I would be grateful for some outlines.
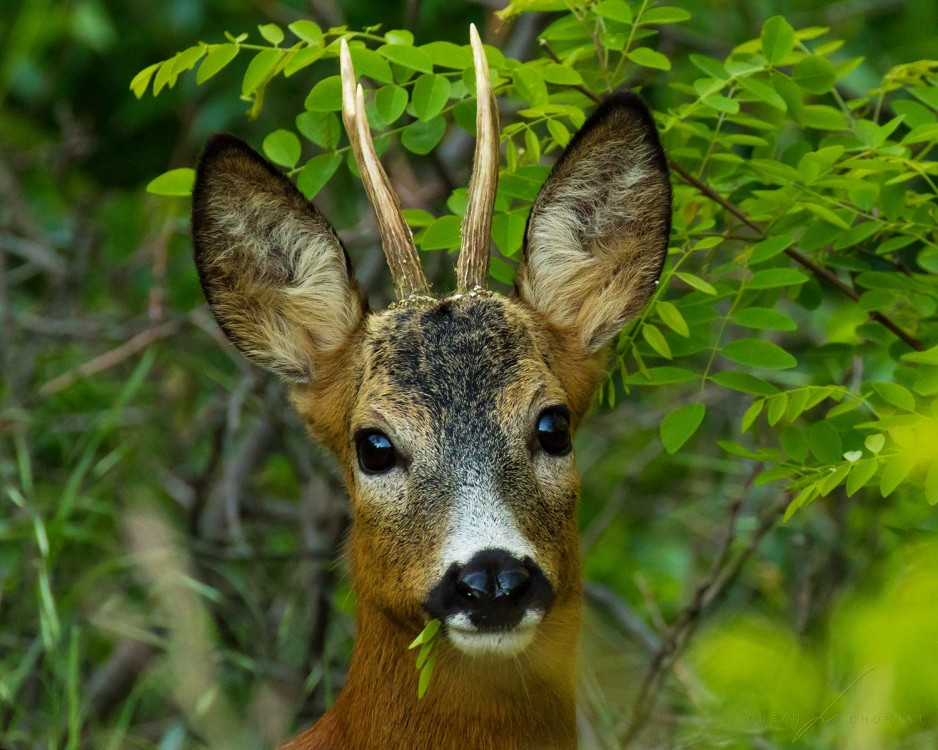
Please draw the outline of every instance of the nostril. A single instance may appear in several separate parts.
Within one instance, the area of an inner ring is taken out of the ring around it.
[[[460,594],[469,599],[483,599],[492,597],[492,583],[488,572],[484,570],[476,570],[463,573],[456,581],[456,587]]]
[[[530,574],[525,568],[517,568],[500,571],[496,576],[495,589],[495,599],[505,599],[520,596],[527,588],[530,581]]]

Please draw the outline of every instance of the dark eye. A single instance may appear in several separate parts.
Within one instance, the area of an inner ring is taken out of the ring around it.
[[[546,408],[539,416],[537,423],[537,438],[544,451],[552,455],[566,455],[571,449],[571,441],[569,412],[565,406],[554,406]]]
[[[388,437],[383,433],[374,429],[358,430],[355,436],[355,442],[359,465],[362,471],[369,474],[385,473],[395,466],[397,462],[397,455],[393,445]]]

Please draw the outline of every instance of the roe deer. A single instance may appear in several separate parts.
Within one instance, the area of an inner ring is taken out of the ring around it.
[[[471,34],[477,85],[477,142],[457,271],[457,291],[433,298],[399,204],[376,155],[346,44],[341,45],[344,123],[377,221],[398,299],[385,311],[370,311],[334,230],[283,174],[238,139],[217,135],[207,146],[199,164],[193,202],[195,259],[206,298],[222,330],[245,355],[289,381],[291,399],[313,438],[327,445],[340,461],[351,502],[350,568],[357,599],[357,638],[346,683],[335,703],[315,725],[284,747],[294,750],[313,748],[570,748],[576,745],[575,682],[581,596],[576,515],[580,488],[571,443],[607,361],[606,345],[651,297],[666,254],[671,220],[671,190],[666,162],[652,118],[637,96],[613,94],[589,118],[555,165],[532,209],[513,296],[485,291],[499,155],[497,108],[481,43],[473,26]],[[420,701],[411,643],[432,617],[441,620],[432,685]]]

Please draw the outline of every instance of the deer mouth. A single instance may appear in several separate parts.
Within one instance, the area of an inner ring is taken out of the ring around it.
[[[534,639],[537,627],[553,604],[554,592],[542,569],[528,557],[519,558],[502,549],[487,549],[477,553],[465,564],[453,563],[431,592],[424,606],[431,615],[441,620],[452,644],[468,655],[493,655],[514,656],[526,649]]]
[[[447,617],[445,631],[449,641],[458,649],[469,656],[486,656],[509,657],[516,656],[528,648],[535,638],[537,627],[543,618],[543,613],[536,610],[527,610],[515,626],[508,628],[489,628],[476,626],[466,614],[460,613]]]

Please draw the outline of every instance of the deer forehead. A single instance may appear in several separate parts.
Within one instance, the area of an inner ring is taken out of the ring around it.
[[[400,438],[413,442],[448,442],[448,438],[476,441],[480,447],[504,447],[490,444],[515,438],[537,414],[530,412],[548,403],[564,403],[564,394],[541,350],[538,327],[519,306],[506,299],[494,296],[483,298],[444,299],[425,308],[392,310],[373,317],[365,337],[363,378],[352,419],[352,429],[376,425],[405,433]],[[375,418],[387,424],[368,425]]]

